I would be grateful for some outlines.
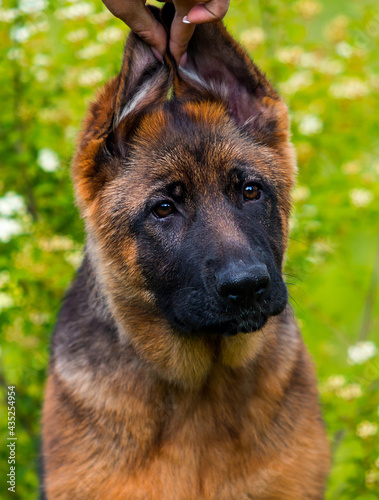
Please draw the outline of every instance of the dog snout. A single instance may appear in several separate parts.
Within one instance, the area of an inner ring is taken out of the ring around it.
[[[216,277],[216,289],[218,294],[223,298],[235,303],[248,305],[253,303],[260,298],[269,287],[270,283],[270,277],[266,264],[261,264],[247,265],[242,263],[238,266],[232,264],[221,270]]]

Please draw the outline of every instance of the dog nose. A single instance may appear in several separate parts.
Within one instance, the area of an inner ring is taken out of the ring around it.
[[[255,264],[257,265],[245,266],[240,268],[233,265],[220,272],[217,278],[216,287],[218,294],[222,297],[235,302],[252,302],[265,292],[269,286],[270,282],[270,277],[268,271],[267,266],[263,264]]]

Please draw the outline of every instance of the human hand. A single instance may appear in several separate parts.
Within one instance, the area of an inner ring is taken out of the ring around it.
[[[188,44],[195,30],[196,24],[200,24],[219,21],[224,17],[228,9],[230,0],[210,0],[205,2],[201,2],[197,0],[171,0],[175,7],[175,15],[171,27],[169,45],[170,51],[178,64],[184,67],[186,62],[187,56],[186,52]]]
[[[188,44],[194,32],[196,24],[219,21],[224,17],[228,9],[230,0],[210,0],[203,2],[196,0],[167,0],[174,4],[176,13],[171,26],[169,44],[170,51],[178,65],[185,66],[187,57],[186,52]],[[152,47],[153,52],[158,60],[162,61],[162,57],[166,51],[167,41],[167,36],[164,28],[154,17],[145,4],[146,0],[103,0],[103,2],[112,14],[124,21],[129,27],[147,43]]]

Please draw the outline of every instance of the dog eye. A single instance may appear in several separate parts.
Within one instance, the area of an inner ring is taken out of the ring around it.
[[[260,187],[256,184],[251,182],[246,184],[245,184],[243,188],[243,193],[244,199],[248,201],[251,200],[257,200],[259,199],[261,195],[261,191]]]
[[[155,206],[152,212],[155,217],[160,218],[158,219],[164,218],[172,214],[176,211],[174,204],[170,202],[166,201],[160,203]]]

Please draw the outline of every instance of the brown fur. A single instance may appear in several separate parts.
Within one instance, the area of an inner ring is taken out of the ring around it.
[[[254,163],[264,178],[268,178],[280,195],[278,209],[282,230],[282,248],[287,245],[290,196],[295,170],[292,148],[289,142],[288,119],[285,106],[264,77],[220,24],[198,28],[188,55],[210,37],[215,54],[224,47],[232,64],[242,60],[266,95],[257,97],[258,117],[245,125],[246,135],[231,121],[226,101],[204,98],[205,89],[191,85],[172,68],[169,59],[155,74],[154,84],[125,123],[114,131],[114,120],[127,103],[139,70],[132,56],[142,43],[134,35],[129,38],[121,74],[108,83],[91,106],[84,125],[73,167],[73,174],[78,203],[86,223],[89,240],[90,259],[95,268],[88,309],[88,324],[101,332],[110,312],[117,331],[117,342],[110,343],[107,335],[93,335],[95,353],[105,353],[91,365],[91,351],[71,342],[68,351],[60,342],[54,346],[43,414],[44,485],[48,499],[218,500],[229,499],[279,500],[322,499],[329,462],[328,448],[320,412],[312,364],[288,306],[279,316],[271,317],[263,328],[253,334],[239,334],[233,337],[178,335],[161,313],[140,268],[136,238],[124,228],[122,237],[112,218],[136,213],[164,170],[174,180],[190,170],[197,192],[213,207],[205,217],[211,235],[223,245],[235,244],[243,236],[230,225],[224,211],[216,203],[211,188],[235,160]],[[186,120],[194,124],[202,137],[208,137],[207,163],[200,168],[180,137],[171,137],[168,116],[162,107],[171,83]],[[134,135],[130,142],[131,154],[127,179],[120,175],[121,166],[104,162],[98,169],[99,156],[110,134],[127,138],[132,128]],[[66,324],[66,337],[76,336],[75,320]],[[162,146],[170,145],[170,154],[162,154]],[[250,129],[254,135],[254,145],[249,138]]]

